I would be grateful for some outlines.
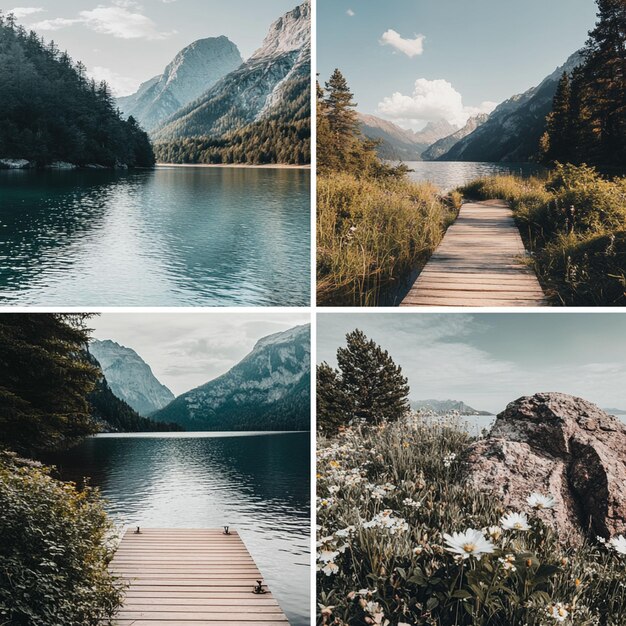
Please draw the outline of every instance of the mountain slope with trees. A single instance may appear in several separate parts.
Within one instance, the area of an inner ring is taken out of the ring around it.
[[[62,161],[80,165],[94,164],[111,167],[122,164],[131,167],[149,167],[154,165],[155,159],[148,137],[132,117],[127,120],[121,119],[115,107],[114,100],[105,81],[98,83],[87,78],[85,66],[80,62],[74,63],[66,52],[61,52],[53,41],[46,44],[34,31],[28,32],[16,24],[13,14],[4,17],[0,15],[0,142],[0,159],[23,159],[40,166]]]

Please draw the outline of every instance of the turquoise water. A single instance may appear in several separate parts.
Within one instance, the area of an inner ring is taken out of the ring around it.
[[[63,479],[79,482],[88,476],[91,484],[100,488],[108,503],[108,510],[120,525],[180,528],[220,528],[227,524],[238,531],[268,584],[293,626],[308,626],[310,622],[310,440],[309,433],[188,433],[111,434],[89,438],[76,447],[45,459],[57,466]]]
[[[305,306],[310,300],[310,171],[297,169],[161,167],[154,170],[130,172],[98,171],[43,172],[37,171],[0,171],[0,304],[90,307],[121,306]]]

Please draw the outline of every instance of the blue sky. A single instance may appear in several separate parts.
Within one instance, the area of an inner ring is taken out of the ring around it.
[[[98,79],[106,79],[118,95],[130,94],[144,81],[162,72],[164,68],[183,47],[200,38],[225,35],[237,45],[244,59],[250,56],[261,43],[273,21],[298,5],[298,0],[167,0],[24,0],[24,2],[0,5],[4,12],[15,10],[19,22],[27,28],[32,28],[48,40],[53,39],[75,59],[84,61],[91,75]]]
[[[318,44],[318,71],[322,81],[326,80],[335,67],[339,67],[347,78],[362,112],[381,114],[379,104],[397,93],[406,98],[414,97],[416,80],[429,81],[418,84],[417,97],[422,105],[418,112],[425,116],[420,123],[401,118],[400,98],[383,107],[381,116],[407,127],[420,128],[426,120],[436,118],[437,107],[450,121],[480,110],[487,110],[497,103],[538,83],[585,43],[588,31],[595,23],[596,3],[591,0],[398,0],[318,0],[317,40]],[[438,83],[430,83],[439,80],[447,81],[451,87]]]
[[[440,314],[362,313],[358,314],[318,313],[317,360],[336,364],[335,355],[337,347],[345,344],[345,334],[358,327],[390,353],[409,379],[412,399],[452,399],[464,401],[477,409],[498,412],[516,398],[540,392],[556,391],[579,396],[605,407],[626,409],[626,313],[548,313],[466,314]]]

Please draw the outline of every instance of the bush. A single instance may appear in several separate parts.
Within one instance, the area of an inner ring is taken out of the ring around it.
[[[513,176],[500,176],[478,179],[460,189],[463,194],[481,199],[502,198],[510,203],[527,247],[533,254],[534,268],[544,288],[555,304],[582,306],[589,305],[626,305],[625,288],[625,274],[626,270],[624,241],[626,230],[626,178],[605,179],[591,167],[557,164],[548,179],[524,179]]]
[[[334,439],[318,439],[318,589],[319,623],[352,626],[410,624],[414,626],[494,626],[563,624],[567,626],[618,626],[626,613],[626,598],[622,585],[626,557],[602,542],[571,547],[561,544],[556,533],[528,510],[529,529],[525,531],[505,530],[500,520],[506,512],[497,497],[477,492],[465,482],[463,456],[471,438],[462,428],[458,417],[440,418],[421,415],[377,427],[357,426],[347,428]],[[477,537],[488,550],[470,556],[465,549],[461,556],[451,551],[444,535],[468,530],[477,528]]]
[[[0,608],[0,624],[15,626],[94,626],[108,623],[121,604],[121,585],[107,572],[107,564],[114,554],[110,542],[113,529],[104,511],[97,491],[89,488],[78,490],[75,485],[52,479],[48,469],[34,462],[19,461],[11,453],[0,453]]]
[[[439,196],[435,187],[428,183],[418,184],[410,182],[403,178],[358,178],[350,174],[332,173],[318,177],[317,188],[318,303],[322,305],[341,305],[374,306],[387,299],[408,281],[410,274],[426,261],[440,242],[447,227],[455,218],[454,204],[458,197],[450,200],[448,204]]]

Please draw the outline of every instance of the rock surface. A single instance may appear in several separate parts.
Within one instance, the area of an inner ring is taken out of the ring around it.
[[[175,397],[171,391],[157,380],[148,364],[144,362],[135,351],[110,340],[93,340],[89,346],[89,351],[101,365],[105,378],[113,393],[119,398],[123,400],[142,416],[147,416],[168,404]]]
[[[516,510],[528,510],[527,498],[533,491],[553,496],[557,502],[555,508],[538,512],[545,522],[555,527],[564,541],[579,541],[583,535],[608,537],[626,532],[626,426],[591,403],[579,398],[559,393],[540,393],[513,401],[498,416],[488,437],[470,446],[467,457],[469,481],[477,488],[501,497],[504,505]]]
[[[447,152],[462,139],[474,132],[477,128],[487,121],[490,116],[486,112],[472,117],[468,120],[464,127],[432,143],[422,154],[422,159],[427,161],[436,159],[442,156]]]
[[[0,160],[0,169],[28,169],[34,166],[30,161],[24,159],[8,159],[4,158]]]

